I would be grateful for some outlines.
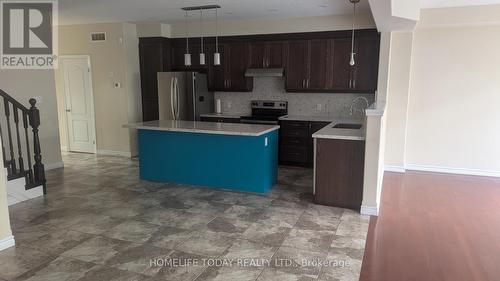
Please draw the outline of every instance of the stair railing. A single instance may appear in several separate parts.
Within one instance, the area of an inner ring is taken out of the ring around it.
[[[39,109],[36,106],[36,99],[29,99],[31,107],[27,108],[2,90],[0,90],[0,95],[3,99],[5,117],[5,121],[7,136],[7,144],[4,141],[4,131],[0,123],[0,139],[2,144],[3,160],[4,165],[7,171],[7,179],[10,180],[25,177],[26,181],[26,189],[30,189],[39,186],[43,186],[44,195],[46,192],[46,182],[44,166],[42,162],[41,150],[39,137],[40,115]],[[33,159],[31,153],[29,127],[31,127],[33,146]],[[25,158],[22,151],[27,153]],[[6,153],[6,149],[8,143],[8,153]],[[14,131],[11,129],[14,125]]]

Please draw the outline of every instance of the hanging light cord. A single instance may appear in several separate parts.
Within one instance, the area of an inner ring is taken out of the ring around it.
[[[220,52],[218,50],[218,8],[215,9],[216,19],[215,33],[216,47],[216,53]]]
[[[355,26],[356,7],[356,2],[357,1],[353,1],[353,15],[352,28],[352,32],[351,49],[351,54],[354,54],[354,48]]]
[[[185,24],[186,40],[186,54],[189,54],[189,45],[188,28],[188,13],[186,10],[185,15]]]
[[[200,26],[201,48],[201,53],[204,53],[203,38],[203,9],[200,9]]]

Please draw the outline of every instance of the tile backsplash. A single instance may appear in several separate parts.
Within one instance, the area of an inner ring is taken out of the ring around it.
[[[253,91],[251,92],[215,92],[215,99],[222,99],[222,112],[228,114],[247,114],[251,113],[250,100],[283,100],[288,101],[288,115],[324,116],[341,117],[350,117],[350,107],[354,98],[361,96],[367,98],[370,104],[374,102],[375,94],[344,94],[322,93],[285,93],[284,77],[255,77]],[[357,112],[355,117],[361,117],[361,113]]]

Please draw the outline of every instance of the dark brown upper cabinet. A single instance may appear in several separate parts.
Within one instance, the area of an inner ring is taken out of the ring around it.
[[[268,42],[262,41],[264,42],[251,42],[249,46],[249,68],[279,68],[283,67],[283,42],[279,41],[272,41]]]
[[[353,89],[351,87],[352,83],[353,69],[350,65],[351,39],[345,38],[341,38],[332,40],[332,47],[331,51],[333,55],[331,58],[333,71],[331,88],[341,91],[349,91]]]
[[[207,46],[207,53],[209,88],[210,91],[224,91],[245,92],[252,91],[253,87],[253,79],[251,78],[245,77],[245,72],[248,67],[249,63],[248,57],[249,47],[247,43],[226,43],[222,44],[219,44],[219,52],[221,55],[221,64],[216,66],[213,60],[213,55],[215,52],[215,45],[212,44]]]
[[[214,53],[216,52],[214,44],[209,44],[207,48],[206,60],[208,65],[208,87],[209,91],[225,91],[225,78],[224,74],[225,70],[224,66],[226,58],[225,45],[220,43],[218,48],[221,55],[221,65],[214,65]]]
[[[379,46],[380,42],[378,37],[359,37],[356,42],[356,53],[355,58],[356,63],[353,68],[351,88],[357,91],[364,92],[374,92],[377,88],[379,60]]]
[[[140,70],[141,84],[143,121],[159,120],[157,72],[171,71],[171,55],[170,40],[166,38],[158,37],[139,38],[139,48]]]
[[[286,87],[287,91],[323,91],[328,89],[328,78],[332,71],[328,70],[330,51],[329,52],[330,40],[324,39],[318,40],[292,41],[288,42],[286,80]]]
[[[223,64],[224,66],[224,89],[227,91],[252,91],[253,87],[253,78],[245,77],[245,73],[249,66],[248,54],[249,52],[249,43],[230,43],[225,45],[225,55],[224,53],[225,60]]]
[[[308,77],[306,83],[306,89],[311,90],[316,90],[320,91],[327,90],[329,86],[328,80],[332,73],[331,68],[331,64],[330,60],[331,56],[330,51],[330,40],[323,39],[321,40],[309,40],[309,46],[308,51],[309,53],[308,58],[308,71],[309,69]]]
[[[355,55],[355,66],[350,66],[351,40],[346,38],[342,39],[334,39],[332,47],[333,57],[333,75],[332,77],[333,81],[332,88],[337,91],[354,92],[375,92],[377,88],[379,53],[379,37],[369,36],[371,37],[357,37],[355,41],[354,51]]]
[[[285,76],[285,86],[287,91],[300,91],[306,89],[306,81],[308,77],[308,68],[309,57],[308,48],[309,42],[307,41],[297,40],[299,41],[289,41],[287,44],[287,49],[286,54],[287,58]]]

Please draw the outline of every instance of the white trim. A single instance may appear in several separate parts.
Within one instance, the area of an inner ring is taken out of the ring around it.
[[[376,102],[371,105],[365,110],[365,115],[368,116],[378,116],[380,117],[384,115],[386,110],[386,103],[384,102]]]
[[[377,207],[365,206],[361,206],[360,214],[361,213],[363,215],[378,216],[379,210],[379,208]]]
[[[495,177],[500,177],[500,171],[471,169],[458,168],[439,166],[425,165],[411,164],[407,164],[406,167],[407,170],[421,171],[441,173],[455,174],[468,175],[478,176]]]
[[[97,153],[96,123],[95,115],[94,96],[93,90],[92,71],[90,55],[59,55],[59,61],[61,64],[61,71],[63,72],[61,84],[65,85],[64,76],[64,68],[62,67],[64,63],[64,59],[86,59],[87,61],[89,72],[89,79],[90,87],[91,103],[92,121],[94,129],[92,133],[92,138],[94,139],[93,148],[93,154]],[[66,126],[66,135],[65,135],[67,147],[65,151],[70,152],[69,136],[69,132],[67,119],[67,113],[65,112],[63,116]],[[66,110],[68,107],[67,102],[67,98],[68,94],[65,86],[64,86],[64,105]]]
[[[46,171],[52,170],[54,169],[63,168],[64,166],[64,162],[62,161],[57,162],[48,164],[46,164],[44,166]]]
[[[385,165],[384,170],[385,171],[390,172],[401,173],[405,173],[406,170],[404,166],[390,165]]]
[[[61,146],[61,151],[65,152],[69,152],[67,146]]]
[[[97,149],[97,154],[99,155],[114,156],[118,156],[123,157],[132,158],[131,152],[122,151],[104,150],[99,149],[98,151]]]
[[[0,251],[4,250],[11,247],[15,246],[15,241],[14,236],[11,235],[5,238],[0,240]]]

